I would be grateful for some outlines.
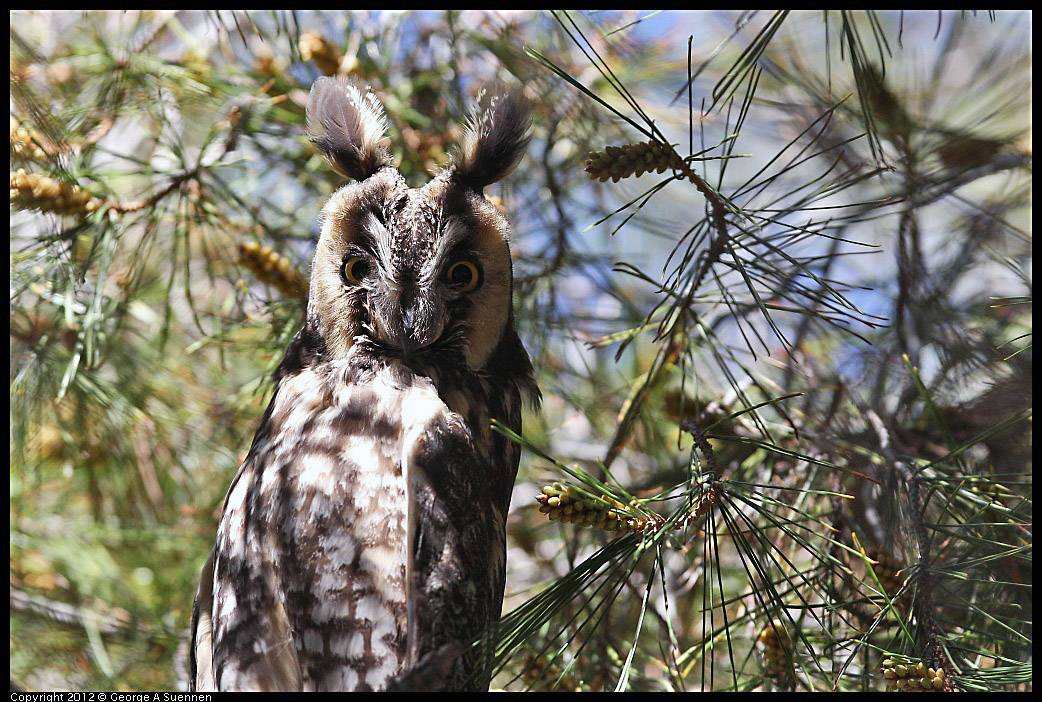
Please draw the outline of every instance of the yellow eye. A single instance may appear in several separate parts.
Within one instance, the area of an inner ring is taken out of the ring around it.
[[[459,289],[463,292],[470,292],[476,289],[481,283],[481,271],[475,263],[467,260],[460,260],[450,266],[445,273],[445,279],[448,284]]]
[[[364,258],[357,256],[353,256],[346,260],[341,270],[341,276],[345,283],[351,285],[360,285],[369,274],[370,270],[369,264]]]

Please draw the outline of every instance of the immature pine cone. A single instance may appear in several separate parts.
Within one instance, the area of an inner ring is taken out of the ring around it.
[[[892,691],[899,690],[911,692],[951,692],[952,688],[943,668],[928,668],[923,662],[916,662],[898,663],[891,659],[887,659],[883,663],[881,671],[886,681],[886,691]]]
[[[10,173],[10,189],[11,205],[23,209],[32,209],[64,215],[73,215],[84,217],[98,208],[99,202],[87,192],[73,184],[56,181],[46,176],[35,173],[28,173],[23,169]]]
[[[892,600],[902,588],[904,580],[901,574],[903,565],[886,553],[874,549],[866,554],[877,563],[873,569],[888,597]]]
[[[253,241],[239,243],[239,263],[250,270],[260,281],[274,286],[287,297],[301,299],[305,299],[307,290],[303,280],[288,258],[277,253],[268,246],[262,246],[259,242]]]
[[[663,173],[668,169],[680,169],[683,165],[683,159],[669,146],[652,140],[635,144],[625,144],[621,146],[607,145],[604,152],[591,152],[585,166],[585,170],[590,173],[590,178],[604,182],[610,179],[615,183],[624,178],[652,172]]]
[[[305,61],[313,60],[318,68],[327,76],[337,75],[341,61],[341,54],[337,47],[326,41],[318,32],[313,31],[300,35],[299,48],[301,56]]]
[[[577,524],[586,527],[590,526],[610,532],[625,532],[639,534],[652,533],[662,528],[666,521],[662,516],[643,510],[632,504],[628,506],[609,496],[602,496],[597,500],[583,493],[573,486],[556,482],[551,485],[544,486],[541,493],[534,498],[540,505],[538,509],[552,521],[559,519],[565,523]],[[687,525],[704,517],[717,501],[716,488],[708,488],[701,497],[693,510],[683,519],[679,520],[673,525],[673,529],[682,529]]]
[[[658,516],[639,512],[610,497],[602,498],[610,507],[578,491],[575,487],[556,482],[552,485],[545,486],[540,494],[535,498],[540,504],[539,511],[547,515],[550,520],[560,520],[566,523],[590,526],[610,532],[642,533],[660,526],[664,520]]]
[[[796,681],[791,656],[792,645],[787,632],[780,623],[776,622],[767,625],[758,636],[757,641],[761,648],[764,658],[764,667],[766,674],[774,680],[778,686],[790,691],[794,689]]]
[[[47,160],[47,154],[40,145],[48,143],[37,133],[21,126],[12,116],[10,122],[10,140],[11,152],[35,161],[43,161]]]

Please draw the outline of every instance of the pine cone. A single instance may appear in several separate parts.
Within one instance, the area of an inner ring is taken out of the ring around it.
[[[40,146],[47,143],[38,133],[20,126],[12,116],[10,122],[10,146],[13,153],[35,161],[46,161],[48,153]]]
[[[626,144],[621,146],[607,145],[604,152],[591,152],[585,166],[585,170],[590,173],[590,178],[604,182],[610,179],[617,183],[620,179],[652,172],[662,173],[669,169],[680,169],[684,162],[672,147],[653,140],[636,144]]]
[[[953,690],[943,668],[929,668],[922,662],[909,661],[904,663],[899,663],[890,658],[883,661],[881,671],[886,681],[886,691],[900,690],[912,692],[952,692]]]
[[[87,192],[73,184],[56,181],[46,176],[35,173],[28,173],[23,169],[10,173],[10,194],[12,206],[23,209],[32,209],[64,215],[71,215],[83,217],[98,209],[100,203]]]
[[[539,511],[547,515],[551,521],[559,519],[565,523],[578,524],[582,526],[590,526],[610,532],[642,533],[660,527],[663,521],[661,517],[638,510],[608,496],[603,496],[598,500],[580,492],[573,486],[556,483],[544,487],[542,493],[535,497],[540,504]]]
[[[301,35],[299,42],[299,48],[301,56],[305,61],[313,60],[318,68],[327,76],[332,76],[337,74],[340,68],[341,54],[338,48],[328,42],[315,30]]]
[[[260,281],[274,286],[287,297],[299,299],[305,299],[307,290],[302,278],[289,259],[276,252],[270,246],[262,246],[258,241],[248,241],[239,243],[239,263],[250,270]]]
[[[893,599],[902,588],[905,579],[901,576],[903,565],[886,553],[876,550],[867,552],[868,557],[877,562],[873,569],[887,596]]]
[[[786,630],[779,622],[770,622],[758,635],[757,642],[761,648],[764,658],[764,670],[769,677],[776,681],[779,686],[790,691],[794,689],[796,682],[795,673],[791,658],[792,645]]]
[[[663,527],[666,520],[660,516],[644,509],[637,503],[626,505],[611,496],[603,495],[597,500],[573,486],[556,482],[551,485],[544,486],[541,493],[534,498],[540,505],[538,509],[552,521],[560,519],[563,523],[578,524],[585,527],[591,526],[609,532],[622,532],[638,534],[653,533]],[[716,504],[717,490],[711,487],[703,493],[695,507],[687,516],[673,525],[673,529],[680,529],[702,518]]]

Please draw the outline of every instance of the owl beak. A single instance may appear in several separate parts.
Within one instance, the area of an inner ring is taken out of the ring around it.
[[[409,309],[403,312],[401,320],[402,324],[399,334],[399,338],[403,354],[407,358],[414,350],[422,345],[416,332],[415,315],[414,310]]]
[[[400,320],[399,341],[404,356],[408,357],[411,353],[434,342],[440,333],[440,326],[437,322],[438,315],[434,306],[422,298],[418,298],[403,309]]]

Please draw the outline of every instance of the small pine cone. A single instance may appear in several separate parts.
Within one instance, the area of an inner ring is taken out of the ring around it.
[[[757,642],[763,654],[765,673],[781,687],[790,691],[795,688],[796,680],[791,658],[792,645],[786,630],[780,623],[769,623],[758,635]]]
[[[902,585],[900,575],[902,568],[901,564],[891,557],[886,554],[880,554],[878,572],[879,572],[881,581],[886,588],[888,594],[896,594],[900,589]]]
[[[333,45],[327,42],[316,30],[300,35],[299,48],[301,56],[305,61],[313,60],[318,68],[327,76],[332,76],[338,73],[341,61],[340,51]]]
[[[569,485],[557,482],[544,487],[542,491],[535,499],[540,504],[539,511],[547,515],[550,520],[560,520],[565,523],[593,527],[609,532],[626,532],[638,534],[659,529],[664,521],[660,516],[639,512],[608,496],[602,496],[603,502],[592,498]],[[608,507],[605,502],[613,506]]]
[[[886,683],[886,691],[903,690],[918,692],[952,692],[953,690],[943,668],[929,668],[922,662],[910,661],[899,663],[891,659],[885,659],[880,670]]]
[[[888,554],[877,550],[866,552],[872,560],[877,562],[873,569],[888,597],[893,599],[902,588],[904,581],[902,574],[902,564]]]
[[[698,521],[706,515],[716,504],[718,497],[718,492],[716,487],[710,486],[702,493],[697,504],[693,510],[689,513],[684,521],[677,524],[677,528],[681,528],[685,522],[688,524]]]
[[[12,206],[23,209],[32,209],[64,215],[71,215],[83,217],[98,209],[100,203],[86,191],[73,184],[56,181],[46,176],[35,173],[26,173],[24,168],[10,173],[10,193]]]
[[[791,645],[785,630],[780,624],[774,623],[769,623],[758,635],[758,641],[764,650],[766,657],[772,659],[785,656]]]
[[[34,161],[46,161],[48,153],[40,146],[47,143],[38,133],[20,126],[12,116],[10,122],[10,144],[12,153],[16,154]]]
[[[653,140],[634,144],[626,144],[621,146],[607,145],[604,152],[591,152],[585,164],[585,169],[593,180],[604,182],[610,179],[617,183],[620,179],[652,172],[663,173],[668,169],[680,169],[683,165],[683,160],[672,147]]]
[[[289,298],[304,299],[307,291],[302,278],[289,259],[272,250],[270,246],[262,246],[259,242],[253,241],[239,243],[239,263],[250,270],[260,281],[274,286],[284,295]]]

